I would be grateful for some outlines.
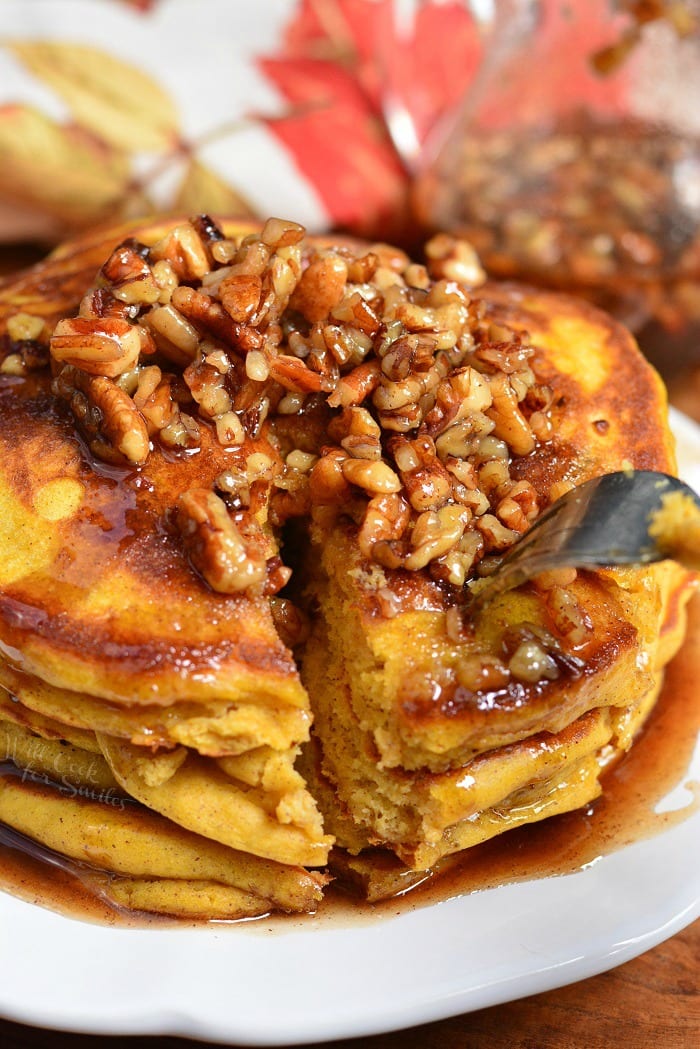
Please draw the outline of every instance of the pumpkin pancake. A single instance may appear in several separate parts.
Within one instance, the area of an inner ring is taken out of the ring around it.
[[[426,245],[427,266],[414,264],[398,249],[334,237],[311,238],[297,224],[271,219],[262,227],[200,218],[95,233],[0,287],[0,734],[15,775],[0,780],[0,819],[65,856],[94,866],[119,905],[200,917],[246,917],[273,909],[312,910],[320,899],[329,859],[337,871],[372,862],[377,848],[392,850],[408,871],[421,871],[504,830],[585,804],[599,792],[601,771],[630,745],[658,695],[663,667],[681,643],[692,576],[671,561],[641,569],[548,573],[472,614],[469,591],[559,493],[594,476],[630,467],[674,472],[664,389],[625,331],[599,311],[567,297],[487,283],[469,246],[442,235]],[[105,810],[102,845],[94,830]],[[208,862],[192,867],[198,849]]]
[[[0,642],[22,653],[22,668],[57,686],[83,692],[119,703],[169,704],[179,699],[281,703],[300,708],[307,706],[292,659],[275,632],[268,600],[234,595],[223,597],[202,584],[197,587],[187,558],[167,527],[168,514],[173,512],[181,494],[194,486],[210,488],[227,463],[223,448],[203,429],[203,447],[198,457],[174,459],[155,449],[140,470],[94,467],[70,420],[44,386],[27,392],[13,382],[0,390],[0,518],[0,542],[7,553],[0,565]],[[255,447],[260,454],[272,451],[260,438]],[[240,453],[245,459],[253,449],[244,445]]]

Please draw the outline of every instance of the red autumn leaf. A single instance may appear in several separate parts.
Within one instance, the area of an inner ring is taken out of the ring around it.
[[[409,40],[405,41],[400,37],[392,41],[391,46],[383,44],[384,64],[388,74],[387,80],[412,117],[418,141],[423,143],[442,117],[460,103],[472,81],[481,59],[482,44],[474,22],[468,14],[464,2],[429,4],[419,4]]]
[[[405,174],[386,132],[352,77],[331,63],[300,59],[287,60],[264,60],[261,65],[295,109],[291,116],[271,123],[271,129],[294,156],[297,166],[315,187],[335,225],[371,232],[402,208],[405,195]]]
[[[392,101],[406,109],[417,134],[422,139],[441,113],[460,97],[474,70],[478,48],[473,22],[462,3],[422,4],[407,40],[397,34],[392,0],[302,0],[285,34],[282,54],[261,59],[259,66],[293,107],[292,115],[273,122],[270,127],[294,156],[298,166],[314,185],[335,225],[387,236],[401,224],[408,185],[407,166],[397,152],[387,127],[385,105]]]
[[[327,62],[345,69],[361,85],[369,103],[376,112],[380,112],[380,73],[377,62],[376,49],[382,37],[388,36],[393,43],[393,0],[300,0],[295,16],[285,30],[283,57]]]

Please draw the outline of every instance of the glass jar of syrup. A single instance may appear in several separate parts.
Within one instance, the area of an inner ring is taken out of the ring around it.
[[[648,356],[669,376],[688,364],[700,365],[700,0],[494,0],[477,5],[487,24],[483,59],[449,131],[417,177],[414,195],[415,212],[423,229],[458,231],[473,243],[490,275],[575,292],[608,309],[632,329]]]

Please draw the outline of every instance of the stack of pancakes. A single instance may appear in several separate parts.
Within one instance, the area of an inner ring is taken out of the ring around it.
[[[471,620],[461,592],[427,569],[375,563],[358,544],[358,518],[335,507],[283,533],[278,520],[261,520],[275,551],[293,543],[294,597],[313,621],[309,637],[292,653],[276,629],[274,597],[262,590],[219,593],[197,572],[170,523],[186,492],[212,488],[231,458],[211,427],[202,424],[197,454],[177,453],[155,441],[145,462],[105,462],[96,457],[52,385],[50,368],[19,368],[0,374],[0,731],[5,761],[0,782],[0,820],[58,853],[106,873],[112,899],[132,909],[212,918],[315,909],[328,879],[329,856],[339,872],[352,854],[369,878],[376,850],[390,850],[410,872],[431,869],[443,858],[515,826],[584,805],[600,792],[599,774],[632,740],[658,696],[663,668],[682,642],[689,576],[674,563],[540,580],[497,599]],[[512,461],[512,476],[527,481],[546,504],[553,492],[626,466],[673,472],[674,460],[662,385],[622,329],[596,310],[561,296],[485,285],[477,294],[488,322],[530,333],[538,379],[551,389],[551,437]],[[73,313],[118,237],[112,232],[62,250],[27,275],[0,284],[0,332],[5,331],[5,360],[40,349],[57,320]],[[327,406],[304,418],[291,444],[318,454],[329,441]],[[236,453],[283,461],[284,439],[264,425]],[[42,320],[23,340],[16,316]],[[164,230],[139,230],[139,240],[153,243]],[[367,248],[342,242],[342,252],[362,255]],[[379,876],[373,892],[391,891]]]
[[[169,534],[160,528],[163,513],[192,482],[210,482],[223,467],[224,450],[212,441],[197,461],[154,454],[139,472],[93,462],[50,392],[50,376],[42,370],[24,380],[6,376],[0,383],[0,735],[3,757],[23,772],[0,781],[0,820],[61,854],[111,873],[109,896],[130,908],[189,916],[242,917],[277,910],[308,911],[320,901],[330,840],[323,832],[318,811],[294,765],[300,744],[309,737],[310,709],[291,656],[275,630],[269,600],[218,595],[198,582]],[[38,317],[75,300],[93,280],[97,260],[76,250],[65,265],[59,256],[2,290],[3,328],[20,309]]]
[[[449,628],[454,596],[428,579],[397,572],[368,572],[348,526],[336,527],[307,567],[321,612],[303,661],[303,680],[313,700],[315,748],[306,754],[306,772],[326,813],[328,828],[363,858],[344,864],[373,895],[403,883],[394,868],[373,865],[368,845],[389,846],[410,869],[425,871],[445,856],[466,849],[508,829],[586,805],[600,793],[600,772],[629,748],[658,696],[665,666],[678,649],[684,636],[689,574],[671,560],[645,567],[581,573],[563,589],[584,614],[585,628],[568,634],[560,589],[547,580],[499,596],[456,634]],[[552,440],[520,464],[523,472],[540,492],[563,480],[576,483],[627,467],[673,472],[674,458],[666,422],[665,394],[655,373],[640,360],[627,333],[603,314],[571,298],[501,286],[482,290],[494,319],[526,327],[541,354],[538,368],[555,391]],[[557,634],[560,643],[551,650],[559,666],[551,679],[495,681],[474,679],[473,663],[502,659],[509,632],[516,640]]]

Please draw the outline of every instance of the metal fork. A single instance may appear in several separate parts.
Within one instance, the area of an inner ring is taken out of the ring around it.
[[[588,568],[656,562],[669,557],[669,550],[649,531],[654,513],[659,510],[665,497],[676,491],[692,498],[700,518],[700,497],[685,483],[674,477],[654,471],[627,471],[607,474],[575,487],[551,505],[509,551],[493,574],[475,584],[469,604],[477,610],[502,592],[515,587],[541,572],[567,567]],[[700,568],[700,548],[693,558],[678,557],[692,568]]]

